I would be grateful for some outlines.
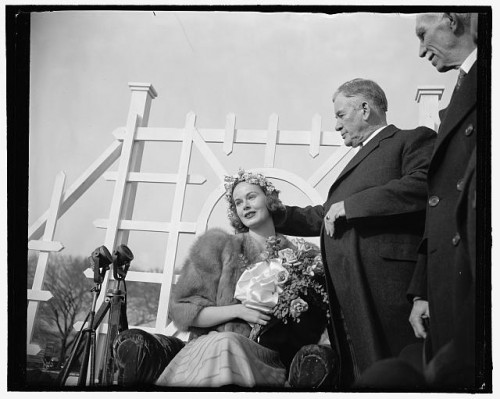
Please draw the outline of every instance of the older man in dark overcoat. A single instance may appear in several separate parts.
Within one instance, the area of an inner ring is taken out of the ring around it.
[[[345,145],[360,148],[330,188],[326,203],[303,208],[286,206],[286,220],[276,228],[281,233],[300,236],[321,235],[321,246],[326,267],[332,318],[335,329],[334,343],[338,345],[342,359],[342,387],[348,387],[359,373],[377,360],[397,355],[406,346],[417,341],[407,321],[411,307],[406,298],[406,291],[415,267],[417,250],[423,231],[427,198],[426,175],[436,134],[430,129],[421,126],[413,130],[402,130],[386,122],[387,102],[385,94],[378,84],[370,80],[355,79],[340,86],[333,97],[336,120],[336,129],[342,135]]]
[[[475,307],[475,175],[476,159],[475,154],[477,131],[477,55],[476,41],[477,29],[471,29],[471,23],[478,14],[438,13],[418,15],[416,22],[416,33],[420,40],[419,55],[428,59],[440,73],[459,69],[458,79],[448,107],[441,112],[441,122],[428,173],[429,197],[427,207],[425,232],[414,277],[408,293],[414,302],[410,320],[417,337],[425,338],[425,371],[428,384],[445,388],[474,387]],[[429,321],[427,330],[425,321]]]

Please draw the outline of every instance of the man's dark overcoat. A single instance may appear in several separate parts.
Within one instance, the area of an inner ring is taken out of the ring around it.
[[[330,188],[325,204],[306,208],[288,207],[285,221],[276,228],[284,234],[302,236],[321,235],[321,243],[329,286],[329,292],[336,337],[340,343],[343,360],[344,385],[349,383],[349,371],[356,375],[377,360],[397,355],[407,345],[416,341],[408,320],[411,307],[406,298],[406,292],[413,273],[417,256],[417,248],[422,236],[427,198],[426,177],[436,133],[428,128],[420,127],[414,130],[401,130],[390,124],[369,141],[350,161]],[[334,237],[330,237],[324,232],[323,217],[332,204],[344,200],[346,217],[336,221]],[[344,328],[338,328],[345,322],[348,338],[343,336]],[[339,304],[345,320],[339,319]]]
[[[429,199],[427,207],[426,226],[416,270],[409,291],[410,296],[420,296],[429,301],[430,321],[430,334],[426,341],[426,352],[429,358],[436,354],[446,344],[451,341],[457,328],[464,328],[465,324],[474,325],[473,311],[467,322],[457,327],[457,314],[474,308],[473,304],[463,302],[474,298],[475,285],[469,262],[456,262],[463,257],[459,255],[463,250],[462,246],[470,244],[471,236],[466,240],[460,235],[456,215],[459,199],[466,187],[466,171],[471,155],[476,147],[477,127],[477,63],[475,63],[453,94],[448,107],[442,113],[442,120],[428,172]],[[471,327],[469,341],[474,342],[473,329]],[[469,169],[475,169],[475,165],[469,165]]]

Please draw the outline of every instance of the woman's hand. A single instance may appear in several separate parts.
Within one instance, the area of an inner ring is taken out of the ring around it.
[[[250,323],[263,325],[267,325],[270,320],[271,320],[271,316],[263,312],[253,309],[249,308],[242,304],[238,308],[238,317]]]
[[[271,317],[263,312],[249,308],[240,303],[238,304],[223,306],[211,306],[202,309],[198,315],[193,321],[192,325],[196,327],[210,327],[239,318],[251,323],[265,325],[267,324]]]

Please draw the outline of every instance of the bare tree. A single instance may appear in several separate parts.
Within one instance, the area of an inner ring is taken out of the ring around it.
[[[129,324],[137,326],[145,325],[155,320],[158,308],[158,304],[160,292],[160,284],[141,282],[127,282],[127,316]]]
[[[92,282],[82,273],[89,265],[86,258],[61,254],[52,254],[49,259],[44,282],[43,289],[50,291],[53,296],[49,301],[39,308],[37,316],[40,327],[38,331],[44,341],[57,339],[59,343],[59,360],[64,361],[68,349],[76,337],[76,332],[73,327],[76,321],[84,317],[85,312],[90,310]],[[28,259],[29,271],[29,280],[32,279],[36,265],[36,256],[30,255]]]

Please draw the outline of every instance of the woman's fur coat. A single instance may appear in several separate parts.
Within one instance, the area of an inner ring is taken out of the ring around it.
[[[253,243],[247,233],[232,235],[220,229],[214,228],[201,235],[191,248],[188,257],[183,266],[179,279],[173,290],[173,294],[170,306],[170,316],[180,330],[190,330],[192,338],[207,333],[212,330],[238,332],[248,337],[251,329],[248,323],[240,318],[209,328],[197,328],[192,326],[193,321],[204,307],[229,305],[240,303],[234,296],[236,283],[247,266],[260,260],[260,252]],[[294,246],[285,237],[281,236],[282,240],[280,247],[285,248]]]

